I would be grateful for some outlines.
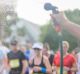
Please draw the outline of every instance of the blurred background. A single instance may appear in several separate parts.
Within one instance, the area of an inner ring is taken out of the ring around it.
[[[48,42],[50,44],[51,48],[56,50],[58,46],[59,39],[57,34],[53,28],[51,24],[52,24],[51,19],[50,21],[50,16],[48,15],[52,12],[46,12],[44,9],[44,3],[49,2],[58,7],[60,11],[64,11],[66,15],[69,20],[78,24],[80,24],[80,3],[79,5],[80,1],[78,0],[73,0],[75,1],[71,0],[0,0],[0,40],[2,40],[7,43],[9,43],[11,39],[15,39],[15,38],[21,41],[27,41],[29,40],[33,42],[40,41],[44,42]],[[70,51],[76,47],[78,46],[76,45],[80,46],[80,41],[67,31],[68,30],[63,29],[62,34],[63,32],[63,40],[65,40],[69,41],[70,45],[71,45],[70,48],[71,50]]]

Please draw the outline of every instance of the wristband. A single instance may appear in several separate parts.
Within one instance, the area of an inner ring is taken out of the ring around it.
[[[41,72],[46,73],[46,68],[42,67],[41,68]]]

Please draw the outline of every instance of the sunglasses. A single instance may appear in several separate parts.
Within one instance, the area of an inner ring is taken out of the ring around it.
[[[42,49],[36,48],[33,49],[35,50],[39,50],[40,51]]]

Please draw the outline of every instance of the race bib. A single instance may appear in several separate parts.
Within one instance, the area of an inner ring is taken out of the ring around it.
[[[57,72],[57,74],[60,74],[60,67],[58,67]],[[67,74],[67,71],[63,70],[63,74]]]
[[[11,68],[18,68],[20,66],[19,61],[19,59],[14,59],[16,60],[11,60],[10,63]]]

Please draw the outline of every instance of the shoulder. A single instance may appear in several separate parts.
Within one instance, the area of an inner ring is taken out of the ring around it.
[[[71,55],[73,54],[68,54],[68,57],[74,62],[76,62],[76,60],[75,56]]]
[[[54,54],[54,58],[57,59],[55,58],[60,58],[60,52],[56,52],[58,53]]]
[[[71,58],[75,58],[74,55],[70,54],[66,55]]]
[[[25,54],[20,50],[17,52],[20,54]]]
[[[12,54],[14,52],[11,51],[6,54]]]
[[[45,56],[43,56],[43,61],[48,61],[48,58]]]
[[[7,56],[9,56],[13,55],[13,52],[11,51],[7,53]]]
[[[33,63],[34,59],[35,58],[33,58],[29,60],[29,64],[31,65]]]

